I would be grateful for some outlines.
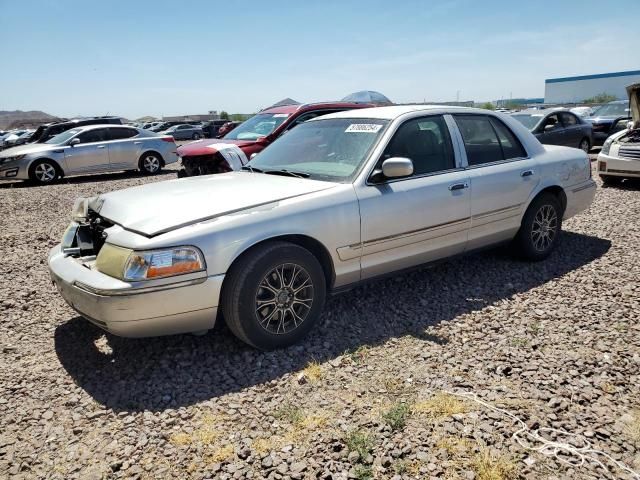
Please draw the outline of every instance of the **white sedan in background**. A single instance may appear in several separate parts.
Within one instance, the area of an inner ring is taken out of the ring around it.
[[[211,330],[220,310],[231,330],[242,340],[261,349],[280,348],[301,340],[319,319],[328,292],[348,289],[364,281],[500,243],[512,242],[521,256],[534,261],[544,260],[558,244],[562,221],[589,207],[596,193],[589,160],[581,149],[542,145],[523,125],[508,116],[478,109],[420,105],[383,107],[348,111],[322,116],[297,126],[251,160],[240,171],[153,183],[77,201],[72,222],[61,244],[52,250],[48,259],[51,276],[64,299],[86,319],[114,334],[135,337]]]

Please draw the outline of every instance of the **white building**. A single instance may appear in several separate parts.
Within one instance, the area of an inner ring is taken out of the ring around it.
[[[553,104],[560,103],[580,103],[587,99],[599,94],[604,93],[615,96],[618,99],[626,99],[627,95],[625,87],[632,83],[640,82],[640,70],[629,71],[559,78],[545,79],[545,95],[544,102]]]

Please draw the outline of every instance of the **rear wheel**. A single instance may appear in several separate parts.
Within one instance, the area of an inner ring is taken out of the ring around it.
[[[59,167],[53,161],[44,159],[46,160],[38,160],[32,164],[29,170],[29,177],[34,182],[41,185],[53,183],[60,175]]]
[[[622,182],[623,178],[622,177],[607,175],[600,175],[600,178],[605,186],[613,186],[618,185]]]
[[[142,173],[149,175],[157,174],[161,170],[162,166],[162,161],[159,155],[152,152],[147,153],[143,154],[139,161],[139,167]]]
[[[306,336],[318,319],[324,306],[326,291],[325,277],[320,263],[309,251],[297,245],[285,242],[270,242],[250,251],[233,266],[226,278],[222,294],[222,309],[225,320],[230,329],[239,339],[259,349],[268,350],[286,347],[299,341]]]
[[[543,193],[532,202],[525,214],[519,231],[514,240],[514,245],[518,253],[524,258],[534,261],[542,260],[548,257],[557,245],[561,231],[563,211],[557,197],[550,193]]]
[[[589,152],[591,147],[591,143],[589,139],[585,137],[580,142],[578,148],[582,149],[585,153],[588,153]]]

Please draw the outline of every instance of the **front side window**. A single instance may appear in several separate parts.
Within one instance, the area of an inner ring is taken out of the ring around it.
[[[594,111],[593,116],[597,117],[600,116],[608,116],[612,117],[623,116],[629,116],[629,109],[627,103],[622,102],[620,103],[609,103],[601,106]]]
[[[71,129],[64,132],[58,134],[54,136],[45,142],[43,143],[50,144],[58,145],[64,143],[70,139],[81,131],[80,129]]]
[[[231,140],[255,140],[261,137],[267,136],[282,124],[287,119],[289,115],[285,113],[266,114],[257,114],[244,122],[226,135],[224,138]]]
[[[432,116],[409,120],[400,126],[389,143],[382,156],[382,160],[393,157],[402,157],[411,159],[414,167],[414,175],[422,175],[455,168],[455,160],[447,126],[442,116]]]
[[[514,158],[527,157],[523,147],[513,133],[499,120],[482,115],[455,115],[455,119],[463,138],[469,166],[480,165]]]
[[[552,114],[547,117],[544,122],[542,128],[545,129],[547,128],[545,127],[552,126],[553,128],[557,128],[561,127],[561,122],[560,124],[559,118],[557,114]]]
[[[78,136],[81,144],[90,143],[100,142],[105,141],[106,137],[106,129],[98,128],[100,129],[95,129],[87,131],[83,133]]]
[[[363,118],[347,119],[337,119],[315,120],[303,123],[278,139],[249,162],[249,167],[270,173],[286,171],[313,179],[338,182],[345,182],[351,180],[363,165],[369,153],[380,137],[389,121],[385,120]]]

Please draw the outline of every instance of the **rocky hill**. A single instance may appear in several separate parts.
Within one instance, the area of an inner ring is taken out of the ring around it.
[[[41,111],[22,111],[18,110],[14,111],[4,111],[0,110],[0,129],[18,128],[23,126],[30,127],[34,127],[40,124],[58,120],[58,117],[56,117]]]

